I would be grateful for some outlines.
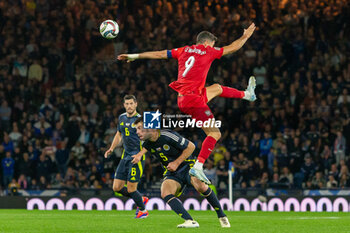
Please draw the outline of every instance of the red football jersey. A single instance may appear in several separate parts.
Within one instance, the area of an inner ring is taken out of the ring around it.
[[[223,48],[210,47],[210,46],[205,47],[205,45],[197,45],[187,46],[176,49],[171,49],[171,57],[172,57],[178,60],[178,77],[177,81],[172,82],[169,86],[180,94],[184,94],[192,92],[196,92],[201,91],[204,87],[206,82],[207,74],[212,62],[216,59],[220,59],[223,53]],[[170,55],[170,51],[168,51],[168,56]]]

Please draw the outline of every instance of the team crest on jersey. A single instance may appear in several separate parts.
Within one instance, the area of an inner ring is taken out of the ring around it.
[[[159,147],[155,149],[158,151],[161,151],[161,147]]]
[[[211,112],[208,110],[206,110],[205,113],[208,117],[209,116],[211,115]]]
[[[214,49],[219,50],[221,49],[217,47],[213,47],[215,48]]]
[[[133,128],[135,128],[135,124],[133,122],[131,126]]]
[[[166,152],[167,151],[170,149],[169,145],[165,144],[164,146],[163,144],[163,148]]]

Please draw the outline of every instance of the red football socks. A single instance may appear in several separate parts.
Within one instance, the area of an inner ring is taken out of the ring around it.
[[[222,92],[220,96],[220,97],[229,98],[237,98],[242,99],[244,96],[244,91],[240,91],[234,88],[223,86],[221,86],[222,90]]]
[[[203,141],[201,150],[197,159],[200,163],[204,164],[204,163],[209,156],[213,150],[217,141],[213,137],[209,136],[207,136],[204,141]]]

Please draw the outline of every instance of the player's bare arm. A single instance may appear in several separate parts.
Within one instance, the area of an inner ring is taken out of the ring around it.
[[[134,164],[138,164],[136,163],[140,162],[142,155],[146,154],[147,153],[147,149],[146,148],[142,148],[142,150],[138,153],[130,157],[134,158],[133,159],[131,162]]]
[[[191,142],[190,141],[187,147],[178,158],[174,161],[169,163],[167,167],[168,170],[172,172],[177,170],[178,166],[192,154],[195,149],[195,145]]]
[[[157,51],[145,52],[138,54],[123,54],[119,55],[117,59],[120,60],[126,60],[129,62],[133,61],[137,59],[167,59],[167,50],[163,50],[161,51]]]
[[[223,47],[223,55],[226,55],[231,54],[235,52],[241,48],[252,35],[256,27],[254,23],[253,23],[246,29],[244,29],[244,32],[242,36],[238,39],[231,43],[230,45]]]
[[[115,135],[112,143],[109,149],[105,152],[104,157],[107,158],[113,151],[117,146],[119,144],[120,144],[122,137],[120,132],[118,131]]]

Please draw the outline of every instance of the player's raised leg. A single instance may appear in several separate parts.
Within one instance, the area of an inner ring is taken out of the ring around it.
[[[203,131],[205,132],[207,136],[203,142],[202,147],[197,160],[194,166],[190,171],[189,175],[196,177],[201,181],[205,182],[206,184],[210,184],[210,182],[205,175],[203,171],[203,165],[207,159],[210,155],[215,146],[216,142],[221,138],[221,134],[219,129],[215,127],[206,127],[208,128],[202,127]],[[212,99],[217,96],[228,98],[242,98],[251,101],[255,101],[256,99],[255,93],[254,93],[256,85],[255,82],[255,77],[251,75],[246,91],[240,91],[234,88],[227,87],[216,84],[210,86],[206,88],[206,92],[205,94],[208,103]],[[211,113],[208,107],[207,111]]]
[[[245,91],[241,91],[234,88],[229,87],[220,85],[221,84],[214,84],[208,87],[206,87],[206,91],[208,102],[212,100],[214,98],[218,96],[226,98],[235,98],[244,99],[250,101],[254,101],[256,100],[255,89],[256,85],[255,78],[254,76],[251,76],[248,82],[248,85],[246,90]]]
[[[181,228],[195,228],[199,227],[199,225],[184,208],[182,204],[178,198],[176,198],[175,194],[181,189],[181,185],[177,181],[169,179],[167,179],[162,183],[161,190],[161,195],[163,199],[172,209],[175,213],[185,220],[184,224],[180,224],[176,227]]]
[[[207,200],[212,207],[213,207],[217,214],[220,223],[223,228],[227,228],[231,227],[228,219],[223,210],[217,197],[211,188],[209,187],[198,179],[194,177],[191,177],[191,183],[197,191],[201,193]]]

